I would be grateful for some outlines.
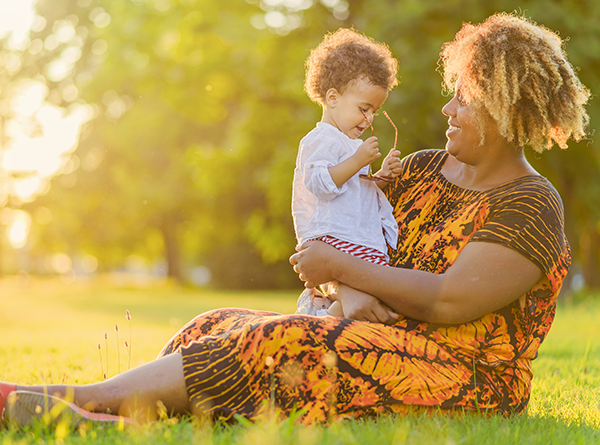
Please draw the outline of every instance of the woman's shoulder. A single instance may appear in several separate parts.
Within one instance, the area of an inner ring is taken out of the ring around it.
[[[519,178],[497,187],[488,193],[490,207],[485,225],[474,233],[470,241],[496,242],[517,251],[532,261],[546,274],[557,289],[570,264],[570,250],[564,231],[564,212],[561,198],[552,184],[544,176],[530,175]]]
[[[527,213],[533,213],[548,214],[548,212],[554,213],[562,217],[563,211],[563,204],[560,196],[558,192],[551,182],[541,175],[528,175],[514,180],[499,186],[490,191],[489,194],[491,201],[500,206],[513,206],[517,204],[527,208]]]
[[[568,250],[568,243],[564,235],[564,211],[562,201],[559,194],[552,184],[544,176],[530,175],[516,179],[496,188],[493,192],[488,195],[490,205],[488,219],[485,227],[474,235],[473,240],[506,239],[508,244],[513,245],[519,244],[523,251],[527,250],[532,256],[531,247],[544,244],[547,249],[533,249],[537,252],[545,252],[549,251],[560,252]]]

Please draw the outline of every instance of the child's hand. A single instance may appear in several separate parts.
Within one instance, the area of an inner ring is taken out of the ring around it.
[[[361,168],[365,166],[370,164],[381,156],[380,151],[379,153],[377,137],[373,136],[365,140],[358,148],[356,152],[353,156],[359,164],[360,164]]]
[[[395,178],[401,174],[401,163],[400,158],[401,154],[399,150],[394,150],[392,149],[384,159],[382,166],[380,170],[377,174],[379,176],[385,176]]]

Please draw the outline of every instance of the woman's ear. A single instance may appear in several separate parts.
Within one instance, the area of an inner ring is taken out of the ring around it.
[[[339,92],[334,88],[330,88],[326,93],[325,97],[325,101],[326,105],[330,108],[335,108],[335,105],[336,107],[339,96]]]

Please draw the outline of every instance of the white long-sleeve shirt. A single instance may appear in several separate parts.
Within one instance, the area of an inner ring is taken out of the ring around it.
[[[368,174],[368,166],[364,167],[338,189],[327,168],[338,164],[353,155],[363,141],[359,139],[352,139],[330,124],[319,122],[316,127],[301,140],[294,173],[292,201],[292,213],[296,235],[299,244],[311,239],[327,235],[355,244],[375,249],[385,254],[387,253],[386,240],[393,248],[397,245],[398,228],[392,212],[392,207],[383,193],[373,181],[360,179],[359,174]]]

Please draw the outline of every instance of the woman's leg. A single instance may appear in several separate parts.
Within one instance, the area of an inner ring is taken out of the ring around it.
[[[169,414],[181,414],[189,412],[189,401],[184,379],[182,357],[180,353],[174,353],[123,373],[101,382],[87,385],[41,385],[31,386],[17,385],[16,390],[21,390],[58,396],[83,408],[90,411],[117,414],[140,421],[153,420],[158,416],[160,401]]]

